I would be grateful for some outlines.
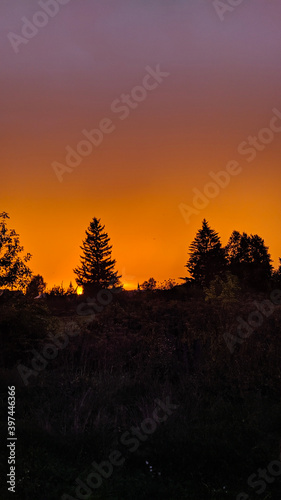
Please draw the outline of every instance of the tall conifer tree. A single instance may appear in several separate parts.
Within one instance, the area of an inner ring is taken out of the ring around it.
[[[205,286],[225,269],[225,262],[224,251],[221,245],[220,239],[217,233],[209,226],[205,218],[202,223],[202,228],[197,233],[195,238],[189,248],[189,258],[186,266],[192,278],[200,284]]]
[[[94,218],[86,232],[86,237],[81,247],[83,253],[81,257],[81,265],[74,269],[77,285],[82,286],[85,294],[95,293],[101,289],[104,288],[114,287],[120,285],[118,273],[114,271],[116,261],[111,259],[111,254],[112,246],[109,244],[110,240],[107,233],[104,230],[105,226],[101,226],[100,219]]]

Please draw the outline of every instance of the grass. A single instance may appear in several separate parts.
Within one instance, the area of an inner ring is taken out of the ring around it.
[[[235,327],[237,314],[246,317],[252,306],[250,300],[241,300],[232,307],[206,303],[198,293],[193,297],[183,291],[164,293],[121,294],[91,322],[74,317],[77,301],[56,300],[39,306],[23,298],[18,304],[0,304],[0,330],[4,354],[8,354],[0,375],[2,406],[0,424],[5,436],[7,421],[7,385],[16,384],[17,472],[17,496],[22,500],[57,500],[65,493],[75,497],[76,477],[86,480],[94,460],[98,463],[107,460],[113,449],[120,449],[126,459],[123,466],[115,467],[112,474],[87,500],[133,500],[213,499],[236,498],[239,492],[246,491],[250,498],[258,498],[255,490],[247,485],[248,477],[279,457],[281,411],[280,402],[280,364],[281,340],[279,332],[281,320],[280,308],[276,308],[273,316],[265,319],[263,325],[231,354],[222,338],[226,328]],[[68,346],[25,386],[17,375],[16,365],[20,358],[27,366],[31,363],[30,349],[43,347],[49,332],[56,332],[73,319],[79,322],[81,334],[70,339]],[[120,436],[153,415],[156,398],[164,401],[168,396],[178,407],[133,453],[120,444]],[[280,476],[268,485],[260,499],[280,499]],[[0,461],[6,464],[5,449]],[[5,499],[8,492],[4,489],[1,498]]]

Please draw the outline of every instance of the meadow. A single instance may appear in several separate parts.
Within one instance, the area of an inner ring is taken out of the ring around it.
[[[2,430],[5,436],[7,427],[7,385],[16,386],[17,491],[14,497],[23,500],[85,499],[90,500],[225,499],[276,499],[280,497],[280,475],[278,471],[281,411],[280,403],[281,305],[276,305],[270,314],[264,315],[262,324],[236,342],[232,352],[228,347],[225,334],[236,336],[239,316],[246,322],[256,308],[270,297],[267,292],[241,292],[234,301],[206,300],[204,292],[194,285],[187,284],[168,290],[121,292],[94,317],[77,315],[78,306],[85,300],[83,296],[49,297],[37,301],[20,294],[7,293],[0,298],[1,366]],[[170,406],[174,409],[160,411],[159,403]],[[52,358],[44,365],[42,353]],[[56,355],[48,346],[57,343]],[[7,463],[4,448],[1,463]],[[5,484],[1,498],[6,498],[7,492]],[[25,366],[27,372],[19,371],[19,366]],[[75,334],[69,330],[76,324]]]

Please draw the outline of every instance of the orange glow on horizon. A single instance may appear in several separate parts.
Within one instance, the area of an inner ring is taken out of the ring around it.
[[[68,287],[70,280],[76,287],[75,276],[72,271],[80,262],[80,246],[85,236],[85,232],[93,216],[100,217],[113,247],[112,256],[116,261],[116,270],[122,275],[121,280],[125,289],[134,289],[152,276],[158,283],[171,278],[181,283],[179,278],[188,275],[185,267],[188,257],[188,248],[201,224],[204,217],[209,221],[210,226],[219,233],[224,246],[233,230],[260,235],[269,247],[275,268],[279,265],[278,259],[281,254],[281,238],[275,229],[279,224],[279,216],[275,210],[276,200],[279,195],[279,187],[277,183],[271,191],[273,196],[267,202],[266,207],[247,192],[247,183],[241,191],[242,173],[240,183],[237,179],[214,200],[210,200],[208,207],[199,214],[191,217],[189,226],[186,224],[178,208],[179,203],[191,204],[190,189],[180,195],[169,195],[169,186],[162,188],[163,197],[147,193],[147,197],[135,195],[135,202],[129,197],[117,201],[112,200],[113,208],[109,200],[94,202],[81,199],[77,205],[79,209],[67,202],[60,207],[58,203],[44,201],[44,211],[37,210],[40,204],[30,201],[24,212],[21,208],[21,199],[17,203],[2,199],[3,206],[10,216],[9,225],[19,233],[21,242],[27,252],[33,253],[30,266],[34,274],[42,274],[48,288],[61,283]],[[240,203],[238,207],[232,202],[236,197],[235,182],[239,185],[240,195]],[[265,192],[267,182],[263,182],[263,189]],[[268,225],[268,214],[272,215]],[[128,203],[132,210],[127,212]],[[248,204],[253,208],[248,212]],[[200,181],[195,184],[200,188]],[[179,185],[176,190],[181,190]]]

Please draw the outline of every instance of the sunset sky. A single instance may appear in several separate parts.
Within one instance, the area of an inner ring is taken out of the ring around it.
[[[225,245],[233,229],[260,235],[268,246],[276,268],[281,253],[280,211],[281,153],[281,29],[281,3],[262,0],[243,0],[239,6],[226,12],[222,21],[211,0],[64,0],[65,5],[49,1],[2,0],[0,8],[1,40],[1,167],[1,211],[9,212],[10,226],[16,229],[26,250],[33,255],[30,265],[34,273],[42,274],[49,287],[74,280],[73,268],[79,264],[80,246],[92,217],[101,218],[111,240],[118,270],[128,288],[151,277],[159,281],[184,276],[189,246],[204,217],[220,235]],[[240,174],[231,176],[229,183],[187,222],[179,208],[182,204],[192,207],[195,188],[202,192],[211,179],[209,173],[224,170],[231,160],[239,162]],[[53,168],[54,161],[66,165],[66,146],[76,149],[78,142],[86,139],[81,131],[97,129],[106,117],[113,131],[104,135],[101,142],[70,172],[64,172],[61,183]],[[240,144],[260,134],[263,139],[253,161],[247,161],[251,155],[237,151]],[[123,120],[112,104],[131,92],[138,97]],[[149,76],[151,90],[141,91],[149,67],[155,71],[158,65],[165,75],[161,84]],[[52,16],[39,14],[42,3],[59,11]],[[46,26],[26,29],[26,20],[33,20]],[[274,131],[265,131],[272,123],[274,115]]]

